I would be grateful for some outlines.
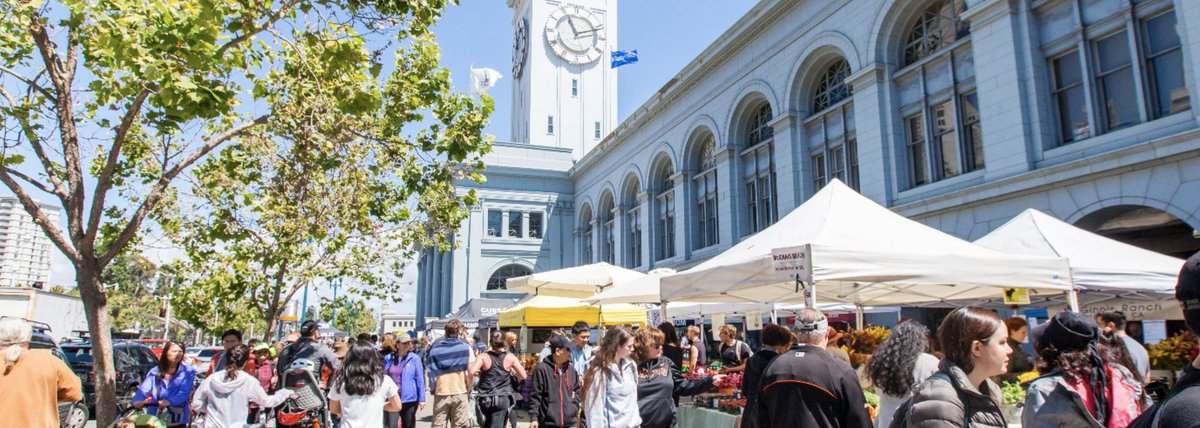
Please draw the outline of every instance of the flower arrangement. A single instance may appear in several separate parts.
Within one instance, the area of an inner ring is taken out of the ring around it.
[[[856,369],[867,362],[871,354],[875,352],[882,343],[890,337],[891,330],[883,327],[875,326],[859,330],[851,330],[846,333],[844,338],[847,345],[842,347],[850,355],[851,365]]]
[[[1151,361],[1151,369],[1179,371],[1195,360],[1200,351],[1200,346],[1197,342],[1197,337],[1189,331],[1185,331],[1160,342],[1149,346],[1148,351]]]
[[[1026,396],[1026,390],[1019,383],[1009,382],[1004,382],[1004,383],[1001,389],[1002,400],[1002,404],[1007,405],[1015,405],[1024,403]]]
[[[719,381],[713,384],[718,388],[724,390],[734,389],[734,390],[742,388],[743,375],[740,371],[735,373],[730,373],[726,375]]]

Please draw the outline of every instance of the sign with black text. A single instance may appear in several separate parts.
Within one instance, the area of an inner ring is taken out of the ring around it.
[[[773,269],[777,277],[783,281],[793,281],[798,280],[810,285],[812,281],[812,253],[810,244],[798,246],[772,249],[771,253]]]

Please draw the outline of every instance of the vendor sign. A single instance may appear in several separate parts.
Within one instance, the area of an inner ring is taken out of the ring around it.
[[[1182,312],[1178,301],[1173,299],[1150,300],[1115,299],[1102,302],[1082,305],[1080,309],[1081,313],[1094,317],[1100,313],[1105,312],[1120,311],[1124,313],[1128,320],[1132,321],[1141,320],[1182,320]]]
[[[758,331],[762,329],[762,321],[763,315],[761,312],[751,311],[746,314],[745,326],[747,331]]]
[[[775,273],[778,278],[783,281],[802,281],[806,286],[811,285],[812,279],[812,258],[811,245],[806,244],[801,246],[777,248],[771,250],[772,264]]]
[[[1004,300],[1005,304],[1014,305],[1026,305],[1031,303],[1030,295],[1028,289],[1018,288],[1006,288],[1004,291]]]

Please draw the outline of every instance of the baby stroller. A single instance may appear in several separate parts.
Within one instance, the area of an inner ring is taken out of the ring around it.
[[[276,425],[303,428],[331,428],[332,424],[328,408],[328,403],[317,376],[317,364],[307,359],[300,359],[293,362],[285,372],[281,383],[283,387],[293,391],[294,395],[276,409]]]

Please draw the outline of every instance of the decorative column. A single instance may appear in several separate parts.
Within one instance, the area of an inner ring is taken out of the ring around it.
[[[650,192],[644,191],[638,194],[637,200],[639,204],[638,219],[642,226],[641,241],[641,246],[642,250],[640,256],[639,266],[648,270],[651,268],[656,248],[653,248],[651,244],[655,241],[654,237],[658,227],[656,223],[657,213],[652,209],[656,204],[648,203],[651,199]]]
[[[624,240],[625,242],[624,229],[625,222],[624,215],[624,209],[620,206],[616,206],[612,211],[611,217],[613,220],[612,237],[613,235],[612,254],[612,264],[619,266],[624,266]]]
[[[728,248],[738,241],[741,234],[742,214],[741,204],[744,197],[744,186],[743,177],[736,175],[740,169],[736,167],[736,163],[741,161],[734,148],[727,145],[720,148],[715,155],[717,165],[718,197],[718,211],[719,239],[718,248]],[[742,194],[742,198],[737,197]]]
[[[603,238],[602,239],[603,231],[602,223],[598,219],[600,213],[596,212],[590,224],[592,232],[592,255],[590,260],[583,260],[581,265],[592,264],[601,261],[602,246]]]
[[[895,162],[903,156],[895,151],[896,143],[903,140],[903,134],[895,131],[899,125],[894,126],[886,120],[890,116],[889,87],[884,84],[886,64],[868,64],[848,77],[845,81],[853,90],[853,103],[857,143],[857,153],[859,164],[859,190],[861,194],[885,206],[889,206],[893,189]]]
[[[992,181],[1028,171],[1032,168],[1032,135],[1025,114],[1031,112],[1025,95],[1031,80],[1023,79],[1023,73],[1027,68],[1017,47],[1025,45],[1026,29],[1018,21],[1018,7],[1006,0],[988,0],[978,2],[963,13],[962,18],[970,21],[972,50],[975,60],[975,75],[982,132],[986,181]]]
[[[808,156],[798,157],[798,153],[806,153],[800,141],[798,129],[799,122],[795,113],[788,113],[777,116],[769,124],[773,129],[774,134],[772,146],[775,172],[776,202],[776,218],[782,218],[804,200],[803,183],[802,177],[807,163],[800,160]]]
[[[675,254],[676,258],[686,259],[690,258],[690,248],[693,237],[691,231],[692,226],[696,224],[691,215],[699,215],[699,213],[690,213],[688,207],[694,206],[694,196],[688,173],[681,171],[670,177],[675,184],[674,192],[675,224]]]

